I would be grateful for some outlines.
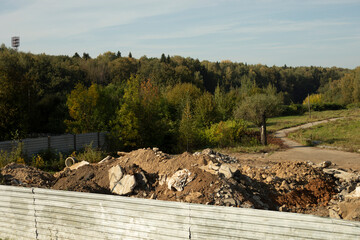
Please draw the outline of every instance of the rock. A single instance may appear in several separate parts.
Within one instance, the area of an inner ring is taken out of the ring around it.
[[[81,167],[89,164],[90,163],[86,161],[82,161],[78,163],[76,163],[68,168],[71,170],[75,170]]]
[[[109,155],[103,159],[99,162],[97,163],[100,164],[105,163],[109,161],[109,160],[113,158]]]
[[[208,148],[206,150],[205,148],[202,152],[202,154],[206,155],[210,155],[214,153],[214,151],[212,149]]]
[[[359,182],[360,180],[360,175],[354,173],[350,173],[339,169],[323,169],[324,172],[331,175],[334,175],[334,177],[338,178],[340,182]]]
[[[175,189],[178,191],[183,191],[184,186],[189,183],[192,179],[190,179],[190,175],[191,175],[190,171],[186,169],[182,169],[184,170],[180,170],[174,173],[172,177],[169,179],[168,180],[168,187],[171,191],[173,187]]]
[[[133,189],[135,188],[137,184],[135,178],[135,176],[131,175],[126,175],[121,178],[121,179],[116,185],[112,191],[112,193],[114,193],[120,195],[126,195],[132,193]]]
[[[237,206],[236,205],[236,201],[232,198],[226,198],[228,199],[224,199],[223,202],[225,205]]]
[[[346,199],[352,198],[350,199],[359,198],[360,200],[360,188],[358,185],[355,190],[346,195],[345,196]]]
[[[159,151],[159,148],[155,147],[153,149],[154,153],[155,152]]]
[[[165,175],[160,175],[158,181],[159,181],[159,185],[161,186],[166,182],[167,178],[167,176]]]
[[[118,151],[117,154],[119,157],[125,156],[127,153],[127,152]]]
[[[208,168],[213,170],[218,171],[220,167],[216,164],[211,161],[208,163]]]
[[[279,207],[279,211],[282,212],[287,212],[290,210],[285,206],[287,205],[281,205],[283,206]]]
[[[287,182],[284,180],[281,185],[280,188],[284,190],[289,191],[290,189],[290,188]]]
[[[145,185],[149,182],[148,181],[145,175],[141,170],[140,172],[135,175],[137,183],[139,183],[140,185],[147,186]]]
[[[268,176],[265,181],[269,183],[270,183],[275,179],[271,176]]]
[[[330,166],[331,166],[332,162],[330,161],[325,161],[321,163],[320,166],[322,168],[326,168]]]
[[[228,179],[233,177],[233,172],[230,166],[225,164],[222,164],[219,169],[219,174],[223,174],[225,177],[226,178]]]
[[[341,219],[340,215],[333,209],[329,209],[329,216],[330,218]]]
[[[348,199],[347,201],[341,202],[338,204],[339,210],[340,208],[339,212],[341,215],[342,219],[347,220],[356,221],[360,221],[360,199]]]
[[[110,184],[109,187],[111,191],[112,191],[117,184],[122,178],[123,177],[123,173],[122,169],[120,165],[116,165],[108,170],[109,176],[109,180]]]
[[[185,197],[185,201],[187,202],[191,202],[195,201],[199,198],[203,196],[203,194],[199,192],[191,192],[190,194]]]

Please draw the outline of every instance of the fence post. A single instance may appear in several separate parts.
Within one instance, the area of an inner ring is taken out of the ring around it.
[[[72,135],[74,136],[74,151],[76,151],[76,134]]]
[[[101,133],[97,132],[97,137],[98,149],[100,149],[100,134]]]
[[[52,137],[48,136],[48,149],[52,148],[51,147],[51,138]]]

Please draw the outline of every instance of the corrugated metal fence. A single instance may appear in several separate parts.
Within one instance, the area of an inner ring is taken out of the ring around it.
[[[69,134],[57,136],[53,136],[34,138],[28,138],[21,140],[23,147],[23,152],[30,156],[39,152],[46,149],[51,148],[57,151],[62,152],[66,152],[83,149],[87,145],[92,143],[94,147],[101,147],[105,145],[106,132],[94,132],[96,133],[74,134]],[[8,152],[18,146],[19,142],[17,141],[4,141],[0,143],[0,150],[6,151]]]
[[[360,223],[299,214],[260,210],[222,207],[144,199],[107,195],[61,191],[33,188],[26,188],[7,186],[0,186],[0,238],[7,239],[93,239],[228,239],[349,239],[360,239]]]

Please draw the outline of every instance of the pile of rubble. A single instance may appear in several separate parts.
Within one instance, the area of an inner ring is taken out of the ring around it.
[[[54,189],[76,191],[123,195],[133,197],[196,203],[238,207],[263,209],[309,213],[352,220],[360,220],[360,179],[357,173],[332,168],[331,162],[315,165],[309,162],[292,162],[270,163],[265,167],[260,167],[255,164],[251,165],[249,161],[243,162],[232,157],[209,149],[191,154],[186,152],[180,155],[172,156],[162,152],[157,148],[151,149],[141,149],[127,153],[119,151],[117,157],[109,156],[97,163],[92,164],[82,161],[74,164],[73,160],[66,161],[69,166],[62,171],[51,175],[34,168],[17,164],[11,164],[1,169],[2,180],[4,184],[17,185],[31,187],[35,186]]]

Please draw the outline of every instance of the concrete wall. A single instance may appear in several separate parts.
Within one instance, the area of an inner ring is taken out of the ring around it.
[[[104,146],[105,142],[106,134],[105,132],[98,133],[93,133],[77,134],[75,135],[69,134],[57,136],[42,137],[36,138],[28,138],[22,140],[23,148],[23,152],[29,156],[37,153],[43,150],[50,148],[60,152],[66,152],[83,149],[87,145],[93,143],[92,147]],[[19,144],[15,141],[4,141],[0,143],[0,150],[9,152]]]
[[[7,239],[123,239],[276,239],[360,239],[360,223],[299,214],[260,210],[213,206],[133,198],[108,195],[49,190],[36,188],[26,188],[7,186],[0,186],[0,238]]]

